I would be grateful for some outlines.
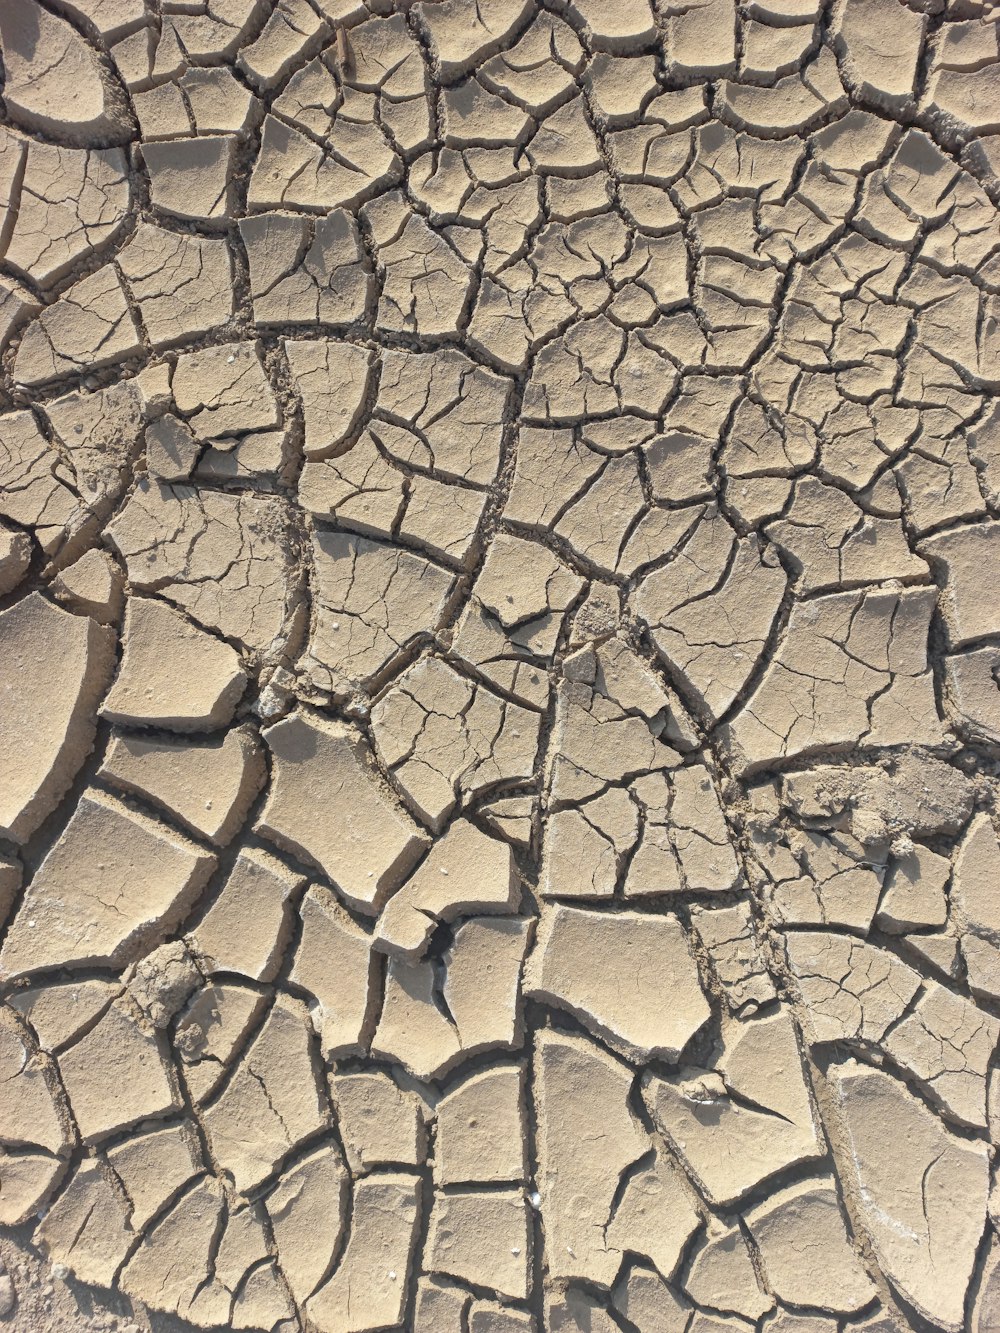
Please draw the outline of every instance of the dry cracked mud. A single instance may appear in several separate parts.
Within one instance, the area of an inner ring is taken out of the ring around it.
[[[984,0],[0,0],[0,1259],[0,1325],[22,1333],[230,1330],[279,1333],[998,1333],[1000,1323],[1000,334],[1000,9]]]

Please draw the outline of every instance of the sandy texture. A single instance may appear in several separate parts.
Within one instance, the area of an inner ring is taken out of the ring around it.
[[[984,0],[0,0],[0,1327],[30,1333],[1000,1333],[1000,1071],[1000,15]]]

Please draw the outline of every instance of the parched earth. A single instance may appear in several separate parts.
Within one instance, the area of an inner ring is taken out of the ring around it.
[[[289,1333],[996,1333],[1000,1326],[1000,1071],[1000,188],[1000,13],[979,0],[264,0],[0,0],[4,114],[0,137],[0,1081],[0,1318],[19,1331],[197,1328]]]

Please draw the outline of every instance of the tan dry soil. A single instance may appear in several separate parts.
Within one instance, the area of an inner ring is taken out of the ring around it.
[[[903,1333],[1000,1331],[1000,684],[1000,9],[986,0],[0,0],[0,1327],[21,1333]]]

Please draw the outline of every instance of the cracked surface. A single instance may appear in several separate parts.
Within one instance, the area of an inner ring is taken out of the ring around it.
[[[0,0],[0,1322],[21,1333],[902,1333],[1000,1331],[1000,610],[1000,10],[984,0]]]

